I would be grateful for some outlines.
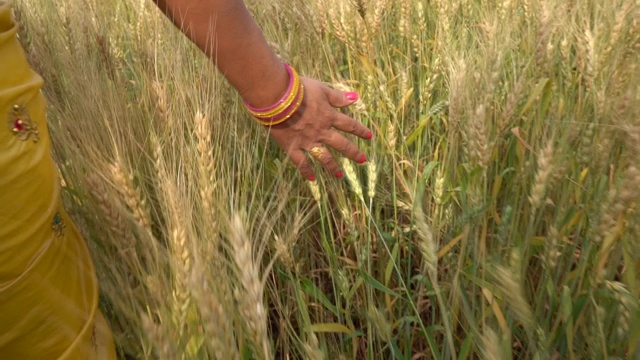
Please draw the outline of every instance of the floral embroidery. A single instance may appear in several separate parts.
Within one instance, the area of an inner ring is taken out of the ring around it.
[[[60,237],[64,235],[64,232],[66,228],[66,226],[59,212],[57,212],[54,216],[52,223],[52,228],[54,233],[56,237]]]
[[[37,123],[33,122],[29,115],[25,106],[23,105],[14,105],[8,119],[9,128],[19,139],[24,141],[32,138],[33,142],[37,142],[39,139],[39,131],[37,128]]]

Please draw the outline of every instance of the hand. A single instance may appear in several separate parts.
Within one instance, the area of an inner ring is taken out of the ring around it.
[[[335,109],[349,106],[357,100],[357,93],[347,93],[333,89],[316,80],[301,77],[306,91],[300,109],[285,123],[270,127],[270,134],[275,141],[289,156],[304,178],[313,181],[315,177],[308,154],[320,162],[327,171],[337,178],[344,176],[340,167],[326,146],[330,147],[352,160],[363,164],[366,160],[366,155],[350,141],[336,130],[340,130],[357,136],[364,139],[371,139],[372,133],[367,127]]]

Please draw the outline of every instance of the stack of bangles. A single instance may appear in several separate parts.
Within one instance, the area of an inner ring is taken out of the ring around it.
[[[287,90],[281,99],[271,106],[264,108],[254,108],[244,100],[244,104],[251,115],[261,124],[265,126],[272,126],[284,123],[300,108],[304,95],[304,86],[298,73],[289,65],[285,63],[284,66],[289,75],[289,84]]]

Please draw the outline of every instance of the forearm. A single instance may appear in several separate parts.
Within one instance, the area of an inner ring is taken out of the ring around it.
[[[245,100],[257,107],[267,106],[278,100],[287,87],[288,76],[280,61],[270,49],[260,29],[251,16],[242,0],[154,0],[158,6],[189,39],[195,43],[214,63]]]

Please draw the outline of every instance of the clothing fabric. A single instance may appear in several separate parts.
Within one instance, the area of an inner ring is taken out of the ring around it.
[[[50,145],[45,113],[45,100],[40,91],[43,81],[28,65],[25,54],[16,38],[17,27],[13,20],[10,4],[0,0],[0,359],[101,359],[110,360],[116,358],[112,337],[106,321],[98,309],[98,291],[96,275],[86,243],[62,208],[60,198],[60,182],[57,169],[50,153]]]

